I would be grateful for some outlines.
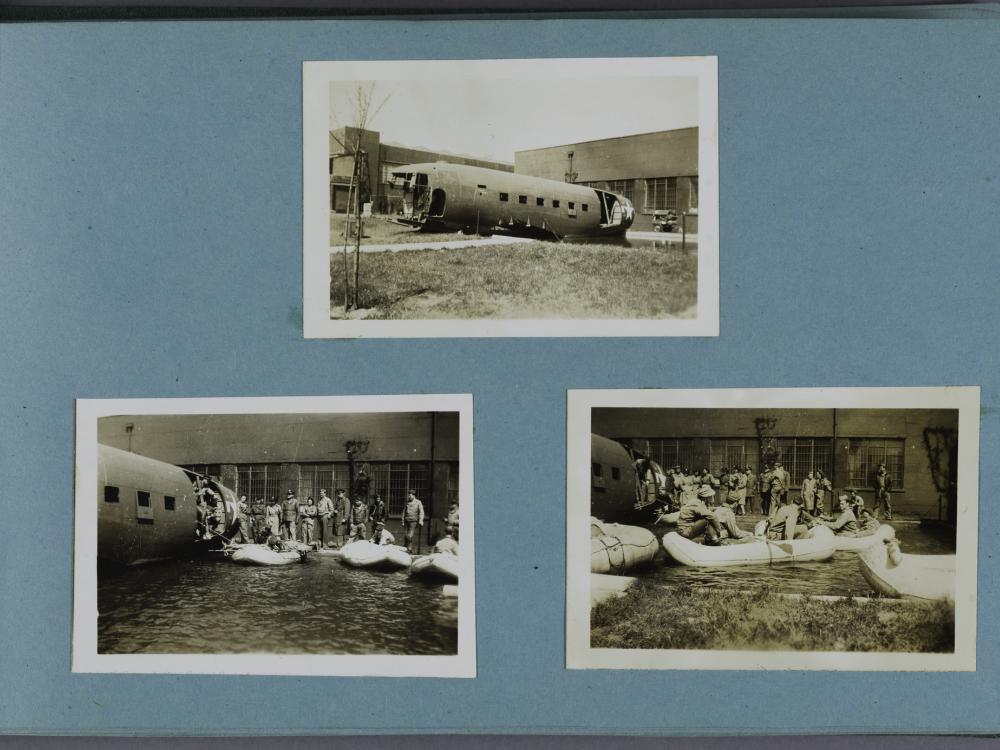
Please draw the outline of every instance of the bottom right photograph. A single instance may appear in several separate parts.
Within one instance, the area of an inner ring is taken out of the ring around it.
[[[975,670],[979,409],[978,387],[658,390],[591,390],[568,392],[567,543],[567,664],[568,668],[679,669]]]

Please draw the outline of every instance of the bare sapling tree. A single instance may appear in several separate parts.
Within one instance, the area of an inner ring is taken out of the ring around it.
[[[362,135],[389,99],[388,93],[379,100],[375,100],[375,81],[367,84],[357,83],[351,97],[353,115],[351,123],[344,131],[344,139],[339,138],[335,130],[331,134],[343,155],[351,157],[352,171],[348,189],[346,219],[343,234],[344,284],[344,312],[358,308],[358,292],[360,273],[360,246],[363,233],[362,210],[366,187],[370,190],[368,153],[362,148]],[[355,240],[354,282],[352,291],[348,245],[352,232]]]

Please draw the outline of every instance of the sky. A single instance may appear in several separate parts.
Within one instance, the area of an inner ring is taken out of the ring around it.
[[[373,102],[384,104],[367,126],[381,133],[381,140],[406,146],[513,163],[515,151],[698,125],[697,79],[693,77],[620,77],[608,78],[542,78],[534,79],[374,81]],[[333,81],[330,85],[330,129],[355,124],[354,93],[359,83],[367,88],[372,82],[356,81]]]

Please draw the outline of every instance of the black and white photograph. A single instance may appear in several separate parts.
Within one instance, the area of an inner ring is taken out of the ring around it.
[[[307,337],[549,336],[718,335],[718,188],[716,59],[711,57],[660,58],[366,62],[306,62],[303,68],[305,332]]]
[[[881,388],[687,391],[570,391],[568,494],[568,663],[570,667],[731,669],[770,668],[889,670],[975,670],[977,484],[979,388]]]
[[[177,672],[338,675],[475,676],[471,430],[471,396],[446,396],[107,400],[79,400],[75,560],[74,671]]]

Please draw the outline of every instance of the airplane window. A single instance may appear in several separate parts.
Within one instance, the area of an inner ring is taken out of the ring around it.
[[[508,201],[509,195],[505,192],[500,192],[499,197],[500,201],[504,202]]]
[[[594,476],[600,477],[603,476],[602,464],[594,462],[592,466]]]
[[[168,511],[175,511],[175,497],[171,496],[164,496],[164,509]]]
[[[476,187],[480,190],[486,190],[487,188],[487,186],[483,184],[480,184]]]
[[[557,199],[553,199],[552,204],[553,207],[556,208],[560,207],[560,201]]]
[[[527,196],[525,195],[519,195],[518,198],[518,202],[521,204],[527,204]]]
[[[540,197],[539,197],[537,198],[536,199],[536,205],[539,206],[544,206],[544,198]]]
[[[575,203],[573,202],[569,202],[568,205],[568,209],[570,210],[574,210],[575,207]]]
[[[104,491],[104,501],[110,503],[119,503],[119,488],[114,486],[105,486]]]
[[[613,480],[620,480],[620,468],[616,467],[611,467],[611,476]]]
[[[150,507],[150,493],[143,491],[137,491],[137,502],[139,506],[144,507]]]
[[[584,203],[580,205],[583,212],[587,212],[588,210],[588,204]]]

